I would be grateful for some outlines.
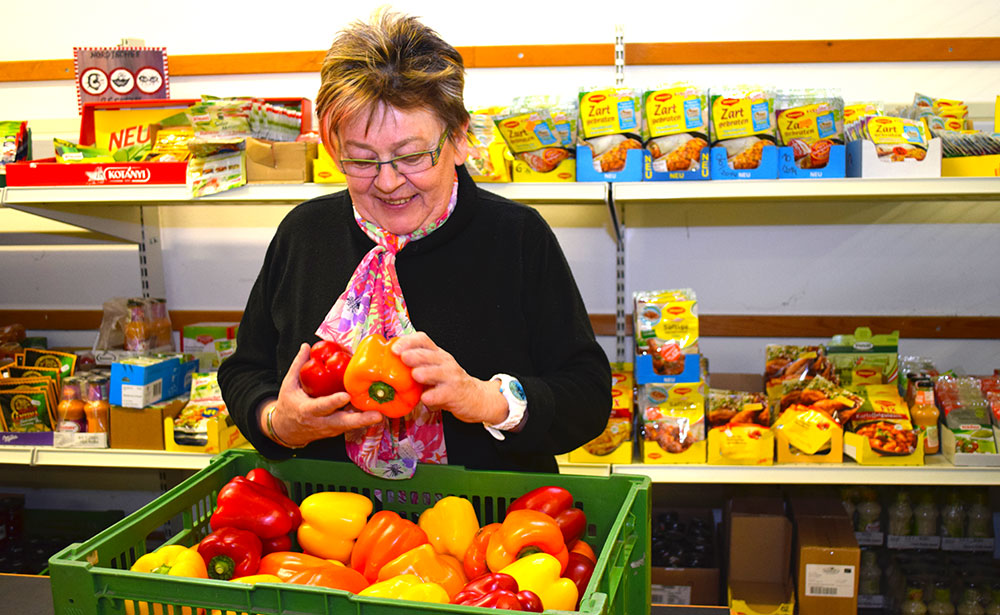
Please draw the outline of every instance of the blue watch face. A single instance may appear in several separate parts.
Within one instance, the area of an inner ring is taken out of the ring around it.
[[[524,392],[523,388],[520,382],[515,379],[511,379],[508,384],[508,388],[511,393],[517,400],[522,401],[526,401],[526,396]]]

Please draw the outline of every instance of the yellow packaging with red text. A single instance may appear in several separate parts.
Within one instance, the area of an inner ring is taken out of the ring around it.
[[[608,423],[603,433],[592,441],[568,453],[567,461],[574,463],[609,463],[628,464],[632,462],[633,451],[632,440],[632,432],[634,401],[634,378],[631,363],[612,363],[612,406]]]
[[[655,464],[705,463],[705,391],[703,382],[670,384],[660,383],[643,384],[639,389],[637,399],[643,422],[643,462]]]
[[[708,432],[707,447],[707,463],[711,465],[774,465],[774,435],[770,429],[754,424],[728,424],[724,426],[712,429]]]

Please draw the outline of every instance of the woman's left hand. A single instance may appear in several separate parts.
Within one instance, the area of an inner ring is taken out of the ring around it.
[[[451,354],[439,347],[423,331],[398,337],[391,348],[412,371],[413,379],[427,387],[420,399],[430,409],[448,411],[461,421],[469,423],[484,422],[488,424],[498,424],[507,418],[508,404],[500,392],[498,382],[480,380],[469,375],[457,362]]]

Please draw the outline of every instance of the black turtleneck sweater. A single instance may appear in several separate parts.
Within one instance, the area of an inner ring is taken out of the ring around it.
[[[485,380],[500,372],[519,378],[528,398],[528,418],[522,430],[497,441],[479,424],[466,424],[444,411],[444,430],[449,463],[476,469],[558,471],[553,456],[574,449],[600,434],[609,417],[611,380],[608,359],[596,341],[583,301],[555,236],[536,210],[492,194],[476,186],[463,167],[457,167],[459,181],[458,202],[447,223],[426,237],[408,244],[397,254],[397,272],[412,324],[453,356],[470,375]],[[306,201],[293,209],[279,225],[249,297],[238,333],[236,352],[219,369],[219,379],[226,405],[243,434],[262,455],[274,459],[288,458],[294,452],[273,442],[260,431],[253,412],[267,398],[276,397],[283,377],[302,343],[318,341],[315,331],[345,287],[359,261],[374,245],[355,222],[347,190]],[[296,452],[297,456],[348,461],[342,436],[317,441]]]

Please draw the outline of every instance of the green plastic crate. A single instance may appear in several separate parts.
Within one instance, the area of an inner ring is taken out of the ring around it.
[[[210,531],[209,521],[219,491],[230,479],[259,466],[267,469],[288,485],[292,499],[298,502],[313,493],[323,491],[352,491],[372,498],[376,510],[389,509],[415,521],[420,513],[447,494],[469,498],[483,524],[502,520],[508,503],[533,488],[553,483],[569,489],[588,515],[587,539],[599,557],[592,580],[582,599],[580,611],[592,615],[636,615],[650,612],[650,481],[648,477],[619,475],[604,477],[475,471],[456,466],[420,465],[413,479],[395,482],[370,476],[350,463],[297,459],[274,462],[264,459],[255,452],[237,449],[223,452],[200,471],[148,505],[85,542],[71,545],[49,559],[55,615],[174,615],[212,611],[274,615],[310,614],[319,615],[388,615],[410,613],[491,613],[491,609],[361,597],[340,591],[288,584],[245,585],[223,581],[171,577],[130,572],[129,567],[147,551],[147,537],[168,525],[173,532],[168,542],[192,546]]]

